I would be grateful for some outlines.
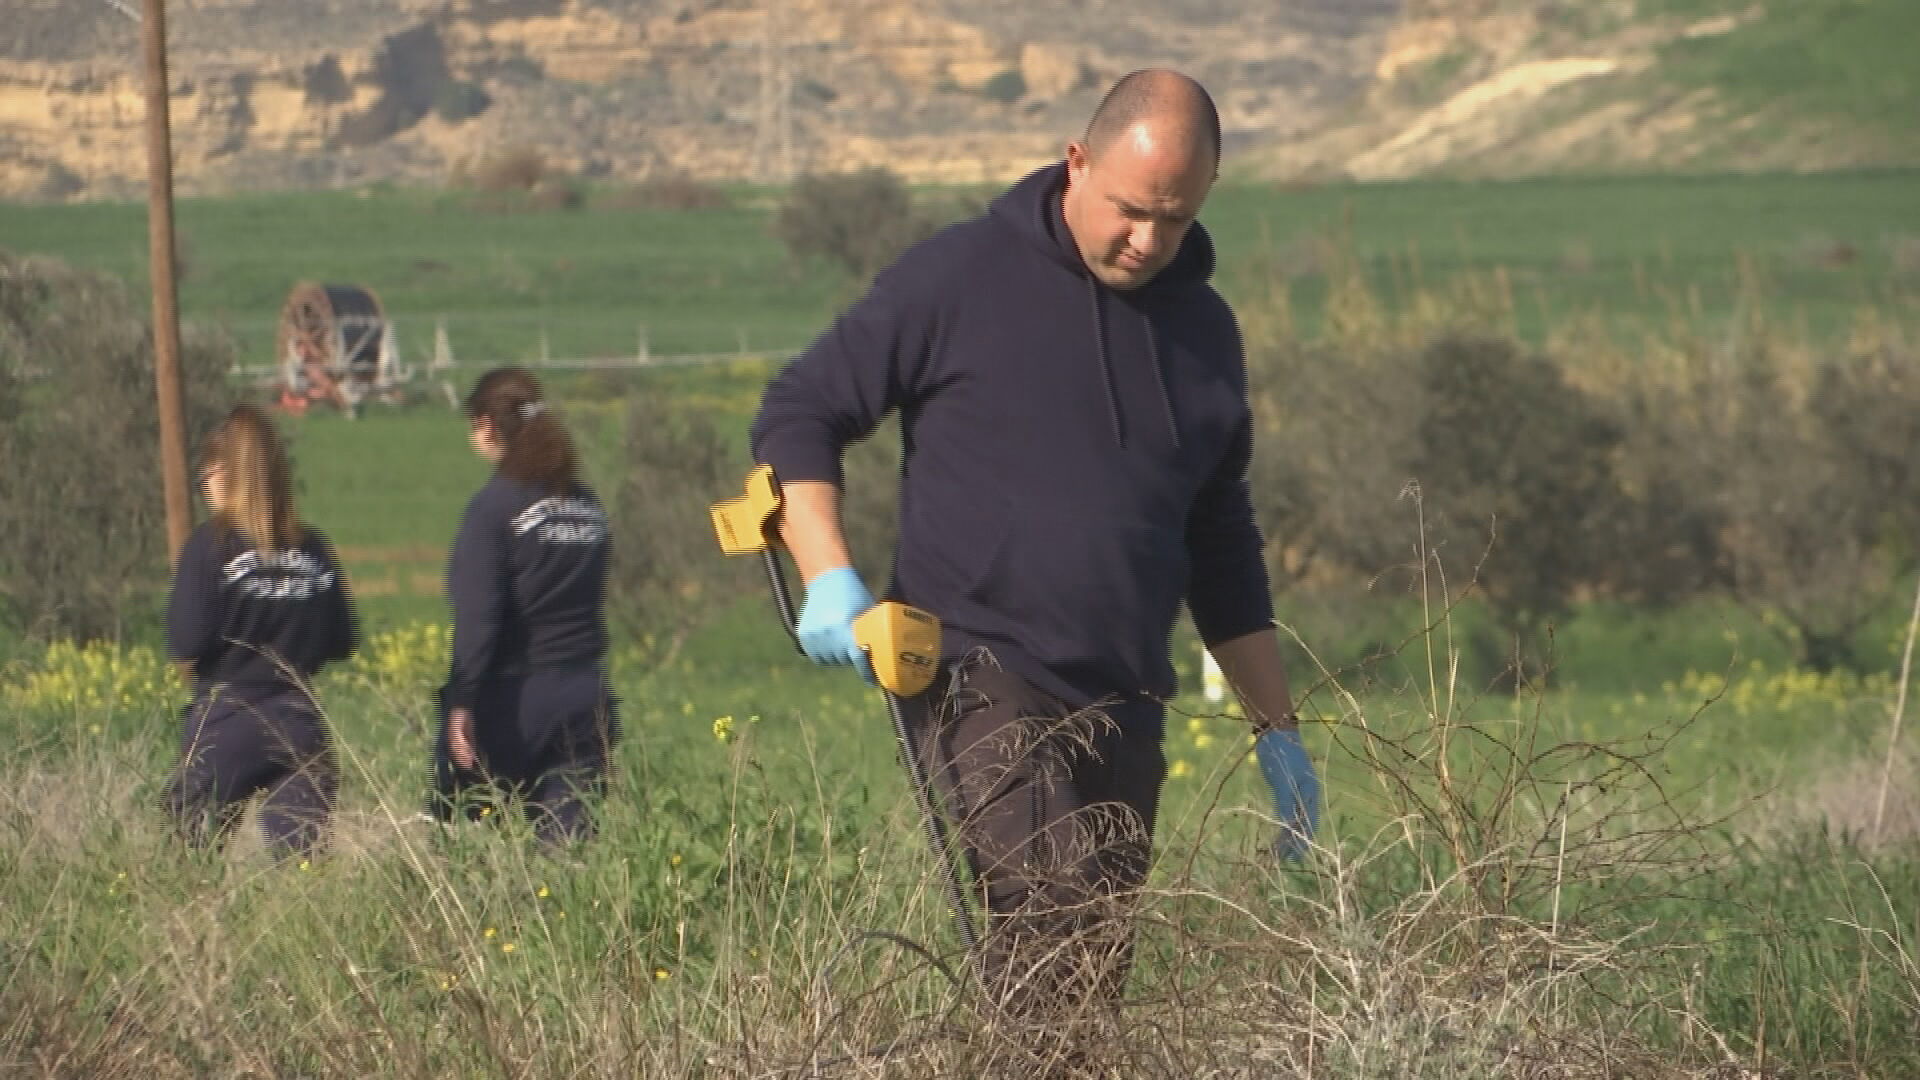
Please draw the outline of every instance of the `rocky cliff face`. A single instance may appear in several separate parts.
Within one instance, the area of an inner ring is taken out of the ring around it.
[[[1054,3],[948,0],[302,0],[171,0],[169,22],[178,185],[186,192],[379,180],[434,181],[463,162],[512,145],[535,145],[557,164],[593,175],[637,178],[669,170],[706,178],[779,178],[803,171],[885,163],[917,179],[963,181],[1005,177],[1055,154],[1115,76],[1153,62],[1188,68],[1217,89],[1231,136],[1240,144],[1313,128],[1365,85],[1398,0],[1326,0],[1310,5],[1242,4],[1211,0],[1060,0]],[[25,7],[19,30],[0,46],[0,189],[11,194],[125,194],[138,189],[144,167],[137,23],[105,1],[12,0]]]
[[[1733,32],[1762,9],[1691,21],[1646,17],[1634,0],[1087,0],[169,0],[173,117],[179,188],[184,192],[441,180],[464,164],[517,146],[538,149],[553,165],[595,177],[638,179],[668,172],[709,179],[766,179],[882,163],[921,181],[1002,180],[1056,155],[1115,76],[1147,64],[1177,65],[1203,79],[1221,103],[1232,170],[1270,178],[1498,175],[1572,169],[1727,167],[1800,168],[1910,163],[1916,149],[1793,118],[1779,109],[1733,108],[1710,89],[1661,80],[1663,46]],[[137,194],[145,169],[135,0],[6,0],[12,25],[0,41],[0,196],[90,197]]]

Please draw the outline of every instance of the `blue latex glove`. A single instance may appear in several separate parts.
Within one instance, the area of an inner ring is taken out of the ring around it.
[[[1317,826],[1320,782],[1312,761],[1304,747],[1298,729],[1268,729],[1256,739],[1255,750],[1258,762],[1275,799],[1276,815],[1282,826],[1280,836],[1274,845],[1274,853],[1282,859],[1297,861],[1306,855]]]
[[[871,661],[855,641],[851,625],[854,619],[876,605],[875,601],[852,567],[836,567],[820,574],[807,584],[802,609],[795,629],[802,651],[816,663],[824,665],[853,665],[869,683],[874,681]]]

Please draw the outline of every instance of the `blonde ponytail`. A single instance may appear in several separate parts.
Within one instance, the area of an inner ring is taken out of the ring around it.
[[[221,468],[226,488],[226,505],[216,516],[241,534],[250,548],[266,557],[299,545],[303,531],[295,518],[291,489],[290,465],[282,442],[264,411],[254,404],[240,404],[233,409],[208,440],[203,463]]]

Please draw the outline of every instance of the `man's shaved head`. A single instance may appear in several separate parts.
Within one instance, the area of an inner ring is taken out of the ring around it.
[[[1167,69],[1148,69],[1131,72],[1117,81],[1095,110],[1081,141],[1089,155],[1096,158],[1135,126],[1145,124],[1161,137],[1184,138],[1210,150],[1216,166],[1221,154],[1221,132],[1218,112],[1209,94],[1192,78]]]
[[[1172,262],[1218,175],[1221,141],[1219,116],[1208,93],[1190,77],[1166,69],[1146,69],[1124,76],[1112,87],[1095,112],[1081,141],[1068,144],[1062,211],[1085,265],[1096,278],[1116,290],[1141,287]]]

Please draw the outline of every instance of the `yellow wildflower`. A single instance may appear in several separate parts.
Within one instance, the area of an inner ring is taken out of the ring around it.
[[[723,743],[730,742],[733,736],[734,720],[730,714],[718,717],[714,720],[712,729],[715,738]]]
[[[1169,772],[1170,777],[1177,779],[1186,777],[1192,772],[1191,767],[1189,763],[1183,759],[1177,759],[1171,765]]]
[[[81,646],[60,640],[48,646],[37,662],[26,670],[22,679],[0,690],[0,701],[14,708],[56,708],[92,713],[148,709],[155,699],[177,694],[185,689],[176,671],[151,648],[140,646],[126,648],[103,641]],[[98,723],[90,723],[87,730],[96,735],[102,730]]]

